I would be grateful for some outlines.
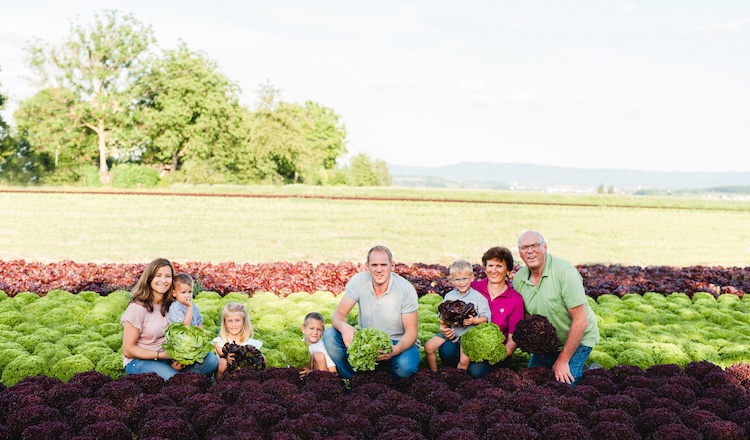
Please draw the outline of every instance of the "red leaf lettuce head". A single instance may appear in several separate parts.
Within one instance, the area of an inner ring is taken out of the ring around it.
[[[522,351],[534,354],[549,354],[557,352],[559,343],[556,331],[554,327],[545,316],[539,315],[532,315],[531,317],[519,321],[513,334],[513,340]]]

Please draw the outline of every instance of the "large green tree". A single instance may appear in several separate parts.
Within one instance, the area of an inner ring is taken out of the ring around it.
[[[306,122],[299,106],[281,100],[280,90],[274,88],[270,83],[260,85],[256,110],[250,114],[247,152],[250,156],[250,162],[256,173],[256,180],[269,180],[275,182],[297,182],[304,163],[309,152],[306,146],[305,132]]]
[[[348,175],[347,184],[354,186],[391,186],[392,180],[385,161],[378,159],[371,159],[366,153],[360,153],[351,158],[351,162],[348,171]]]
[[[316,184],[324,184],[329,182],[330,171],[337,169],[337,160],[347,153],[346,140],[346,130],[338,115],[332,109],[311,101],[307,101],[301,111],[303,112],[305,136],[309,153],[306,157],[308,161],[303,167],[303,179],[305,183]]]
[[[59,47],[51,47],[37,40],[31,43],[27,49],[30,67],[37,73],[40,89],[65,89],[71,91],[74,99],[59,117],[86,128],[95,134],[101,180],[109,178],[107,160],[110,149],[121,149],[127,137],[124,133],[130,122],[129,104],[132,99],[129,93],[135,80],[134,73],[150,47],[155,41],[151,28],[141,23],[128,13],[124,15],[112,9],[95,15],[93,23],[86,25],[75,22],[71,23],[71,33]],[[50,125],[60,123],[51,120]],[[30,132],[37,129],[29,126]],[[50,127],[39,127],[49,131]]]
[[[239,106],[239,87],[220,72],[217,65],[203,54],[190,51],[183,42],[176,50],[165,51],[163,55],[149,64],[149,70],[140,77],[134,90],[141,99],[136,113],[142,133],[148,138],[142,159],[147,163],[157,163],[175,171],[185,160],[200,161],[227,162],[226,157],[243,142],[245,137],[243,109]]]
[[[19,107],[15,112],[16,127],[19,137],[27,141],[33,148],[34,153],[39,157],[44,158],[46,162],[53,163],[55,168],[64,170],[93,162],[96,158],[95,139],[90,135],[90,131],[84,126],[79,123],[78,119],[70,110],[77,105],[77,98],[72,90],[60,87],[46,88],[20,103]]]
[[[0,116],[0,170],[1,172],[2,165],[9,156],[13,154],[13,152],[9,126],[3,119],[1,114]],[[0,110],[4,109],[6,98],[1,92],[0,95]]]
[[[346,130],[338,115],[331,109],[311,101],[306,102],[304,106],[283,101],[279,90],[267,83],[260,86],[256,110],[250,114],[248,143],[246,149],[253,168],[257,174],[257,180],[300,182],[315,184],[327,183],[329,172],[336,169],[338,158],[346,153]]]
[[[25,139],[15,138],[11,132],[11,128],[7,122],[0,116],[0,181],[12,184],[26,184],[37,183],[42,175],[51,165],[50,161],[35,155],[31,150],[29,144]],[[4,108],[6,97],[0,94],[0,111]]]

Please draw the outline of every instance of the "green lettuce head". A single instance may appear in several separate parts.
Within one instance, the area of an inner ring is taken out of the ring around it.
[[[469,357],[472,362],[477,362],[488,361],[491,365],[503,360],[507,357],[506,347],[504,346],[505,338],[502,332],[495,323],[484,322],[472,328],[462,335],[460,339],[464,353]]]
[[[355,371],[371,371],[375,369],[377,357],[383,353],[389,353],[393,351],[393,344],[388,334],[376,328],[364,328],[358,330],[355,334],[348,348],[348,359],[351,366]]]
[[[290,366],[298,369],[302,369],[306,367],[310,361],[311,357],[308,347],[304,341],[297,337],[292,338],[287,338],[280,341],[278,349],[282,352],[286,361]]]
[[[174,322],[168,326],[165,332],[165,342],[163,345],[165,352],[174,360],[183,365],[190,365],[197,362],[202,363],[205,357],[213,348],[212,339],[205,330],[195,326],[187,326],[179,322]]]

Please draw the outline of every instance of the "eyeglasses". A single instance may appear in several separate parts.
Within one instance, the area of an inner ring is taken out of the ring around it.
[[[519,246],[519,251],[522,253],[528,252],[529,250],[538,251],[542,248],[541,247],[542,243],[534,243],[530,245],[527,245]]]
[[[452,282],[455,283],[463,284],[470,281],[472,279],[468,278],[451,278]]]

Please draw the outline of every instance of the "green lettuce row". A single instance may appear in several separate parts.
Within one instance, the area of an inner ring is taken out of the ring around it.
[[[683,366],[691,361],[707,360],[725,367],[738,362],[750,362],[750,296],[721,295],[716,298],[708,293],[698,292],[691,298],[681,292],[666,296],[658,293],[630,294],[624,296],[602,295],[596,300],[589,298],[589,303],[596,314],[603,340],[594,348],[589,361],[609,367],[619,364],[638,365],[645,368],[658,363],[674,363]],[[7,386],[27,376],[43,374],[66,380],[77,372],[95,369],[114,378],[122,377],[122,327],[119,320],[129,300],[129,291],[116,291],[104,297],[94,292],[71,293],[56,289],[41,297],[28,291],[9,297],[0,290],[0,381]],[[317,310],[329,321],[340,299],[328,292],[294,293],[284,298],[269,292],[257,292],[251,298],[243,293],[231,293],[223,297],[216,292],[202,292],[194,299],[202,312],[206,329],[212,336],[219,332],[221,308],[228,302],[242,302],[248,307],[256,338],[264,342],[262,350],[270,367],[282,367],[302,362],[301,345],[283,341],[300,341],[302,321],[307,313]],[[440,330],[436,306],[443,300],[438,294],[420,296],[418,339],[423,344]],[[512,366],[522,367],[528,359],[528,354],[518,351],[514,354]],[[354,325],[358,323],[356,306],[348,321]]]

